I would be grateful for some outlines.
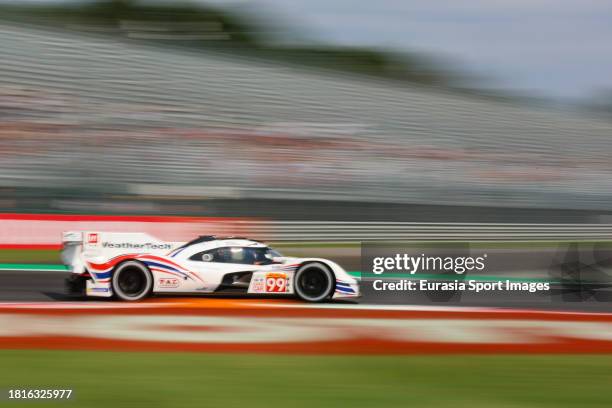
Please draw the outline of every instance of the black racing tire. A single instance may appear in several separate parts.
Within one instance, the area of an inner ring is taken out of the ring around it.
[[[114,271],[111,282],[113,292],[116,298],[125,301],[136,301],[141,300],[147,297],[151,294],[153,287],[153,277],[149,269],[143,263],[136,261],[125,261],[118,265]]]
[[[66,290],[68,294],[74,296],[85,297],[86,293],[86,284],[87,278],[83,277],[84,276],[74,274],[70,274],[70,276],[64,280]]]
[[[300,299],[309,302],[323,302],[330,299],[335,289],[335,276],[327,265],[320,262],[306,262],[297,269],[294,280],[294,286],[295,292]]]

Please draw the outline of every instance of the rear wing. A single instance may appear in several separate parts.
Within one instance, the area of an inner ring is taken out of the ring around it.
[[[69,231],[62,234],[62,246],[61,259],[63,264],[69,267],[72,272],[77,273],[85,272],[85,262],[90,261],[100,263],[120,255],[131,254],[144,254],[165,255],[184,244],[184,242],[173,242],[163,241],[144,233],[124,232]]]

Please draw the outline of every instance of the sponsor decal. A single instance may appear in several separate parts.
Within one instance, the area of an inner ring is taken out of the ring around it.
[[[88,241],[87,239],[88,244],[92,244],[94,245],[98,243],[99,235],[96,233],[92,233],[88,234]]]
[[[267,273],[265,280],[265,293],[283,293],[287,292],[288,285],[287,284],[287,275],[283,273]]]
[[[179,287],[180,283],[180,280],[176,278],[160,278],[158,282],[158,287],[161,288],[175,288]]]
[[[88,291],[95,292],[109,292],[110,290],[110,288],[99,287],[96,287],[92,288],[87,288]]]
[[[264,293],[265,291],[265,278],[264,278],[260,276],[257,276],[253,278],[252,283],[252,289],[251,291],[255,293]]]
[[[116,249],[141,249],[152,250],[150,249],[159,250],[168,250],[172,249],[172,245],[168,243],[163,243],[147,242],[143,243],[125,242],[103,242],[102,245],[103,248]]]

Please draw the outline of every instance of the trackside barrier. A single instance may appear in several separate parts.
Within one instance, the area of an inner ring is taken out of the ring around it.
[[[257,220],[243,223],[253,236],[275,241],[364,241],[387,240],[514,240],[570,240],[574,241],[597,240],[612,240],[612,224],[514,224],[492,223],[422,223],[400,222],[324,222],[272,221],[258,222]]]
[[[59,215],[39,214],[0,214],[0,248],[58,248],[61,244],[61,232],[69,230],[81,230],[137,232],[144,232],[166,241],[185,241],[199,235],[237,235],[278,242],[351,242],[385,240],[434,240],[438,241],[493,240],[570,240],[575,241],[612,240],[612,224],[550,224],[450,223],[370,222],[290,221],[273,221],[238,218],[139,216]]]
[[[0,214],[0,248],[26,248],[57,249],[61,247],[62,231],[75,230],[110,232],[144,232],[164,241],[187,241],[199,235],[250,235],[249,231],[243,229],[248,227],[248,223],[237,223],[238,219],[230,218],[197,217],[153,216],[121,216],[87,215],[24,214]]]

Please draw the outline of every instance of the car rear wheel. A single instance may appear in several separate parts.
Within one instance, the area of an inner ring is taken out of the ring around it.
[[[295,277],[295,293],[302,299],[309,302],[321,302],[329,299],[333,293],[335,286],[335,278],[333,274],[327,266],[318,262],[309,262],[301,266],[297,271]]]
[[[119,265],[114,272],[112,279],[112,289],[117,298],[127,301],[135,301],[140,300],[146,297],[151,293],[153,286],[153,279],[151,273],[147,267],[141,263],[136,261],[128,261]]]

